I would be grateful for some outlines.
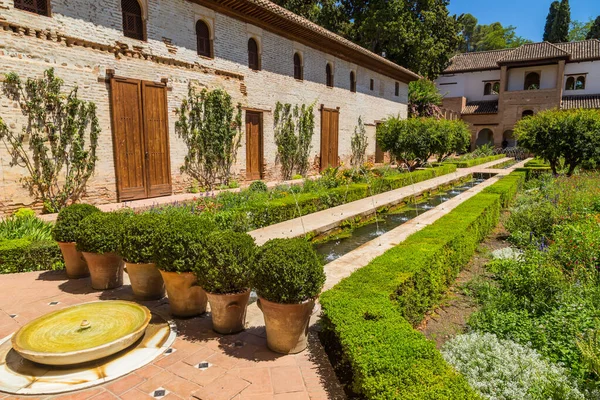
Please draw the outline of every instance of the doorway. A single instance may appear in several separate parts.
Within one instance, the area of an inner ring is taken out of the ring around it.
[[[168,195],[172,194],[172,187],[170,169],[169,133],[168,122],[167,91],[166,84],[132,79],[114,77],[110,79],[111,95],[112,125],[118,200],[125,201]]]
[[[262,117],[262,113],[258,112],[246,111],[246,175],[248,180],[257,180],[263,178],[263,140]]]
[[[322,107],[321,110],[321,162],[320,160],[321,167],[321,171],[329,167],[338,167],[338,148],[339,126],[339,109],[329,109]]]

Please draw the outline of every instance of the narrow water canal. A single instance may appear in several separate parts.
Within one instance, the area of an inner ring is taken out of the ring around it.
[[[379,214],[377,220],[367,224],[358,227],[342,237],[332,237],[332,239],[324,242],[316,243],[314,246],[316,250],[323,258],[326,264],[397,227],[425,212],[438,206],[463,192],[468,190],[486,180],[490,176],[477,176],[472,179],[459,185],[454,186],[449,190],[445,192],[439,192],[432,196],[416,203],[395,210],[386,214]]]

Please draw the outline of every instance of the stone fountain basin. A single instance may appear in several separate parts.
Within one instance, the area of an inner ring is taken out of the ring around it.
[[[151,313],[146,307],[129,301],[113,300],[109,301],[97,301],[71,306],[42,316],[30,322],[17,331],[12,338],[12,348],[24,358],[37,363],[51,365],[70,365],[88,362],[109,356],[127,348],[137,341],[144,333],[151,319]]]

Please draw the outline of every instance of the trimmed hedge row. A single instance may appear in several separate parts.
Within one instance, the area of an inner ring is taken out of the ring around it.
[[[513,173],[465,202],[433,224],[416,233],[354,273],[321,296],[324,330],[323,336],[333,348],[338,348],[346,365],[342,366],[351,370],[354,391],[368,399],[474,399],[478,397],[463,377],[446,364],[435,345],[411,326],[421,321],[424,313],[435,305],[459,271],[469,260],[478,245],[497,224],[502,205],[507,203],[524,180],[524,173]]]
[[[459,168],[467,168],[482,164],[500,159],[507,157],[503,154],[498,154],[500,155],[496,155],[478,158],[468,160],[456,161],[449,161],[449,163],[455,164]]]
[[[456,171],[456,165],[444,165],[439,167],[415,171],[409,174],[396,174],[374,179],[370,185],[366,183],[356,183],[314,193],[300,193],[268,201],[251,201],[238,208],[217,212],[212,216],[220,229],[233,229],[237,231],[248,231],[260,228],[347,203],[358,200],[377,194],[403,187],[439,176],[448,174]]]
[[[26,239],[8,239],[0,241],[0,274],[47,270],[54,270],[64,268],[63,258],[59,247],[55,241],[33,241]]]

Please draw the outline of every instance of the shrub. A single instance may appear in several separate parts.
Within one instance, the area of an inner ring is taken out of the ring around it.
[[[292,176],[292,180],[298,180],[303,178],[303,176],[299,174],[296,174]]]
[[[46,240],[50,240],[52,236],[52,225],[39,219],[36,216],[26,212],[20,212],[20,209],[18,212],[0,221],[0,239],[28,239],[32,241]]]
[[[318,296],[325,282],[325,273],[319,257],[309,242],[302,238],[294,239],[271,239],[258,249],[254,265],[253,278],[253,283],[258,295],[270,301],[280,303],[299,303]]]
[[[300,105],[285,104],[277,102],[275,106],[274,117],[274,131],[275,143],[277,147],[277,153],[276,157],[281,167],[282,176],[284,180],[290,180],[295,170],[298,175],[306,175],[310,165],[309,155],[314,131],[314,103],[308,106],[304,104]]]
[[[474,389],[485,398],[503,400],[523,399],[540,400],[554,399],[573,400],[585,398],[575,385],[568,379],[563,368],[554,365],[544,359],[534,350],[511,341],[498,339],[495,335],[476,332],[457,336],[445,343],[442,353],[446,361],[453,366],[463,375]]]
[[[64,267],[62,255],[58,246],[55,242],[49,241],[39,241],[33,242],[27,239],[14,239],[10,240],[0,240],[0,273],[13,273],[44,270],[61,269]]]
[[[254,261],[256,246],[253,239],[250,235],[227,230],[210,234],[206,239],[201,256],[194,270],[197,276],[199,285],[206,291],[219,294],[236,293],[242,292],[250,287],[250,274]]]
[[[59,242],[75,242],[78,228],[81,221],[91,214],[101,212],[97,207],[87,204],[72,204],[62,209],[58,214],[57,219],[52,232],[53,239]]]
[[[355,126],[353,134],[351,138],[351,145],[352,153],[350,163],[354,169],[358,169],[365,162],[365,157],[368,141],[365,128],[361,117],[359,115],[357,127]]]
[[[158,268],[164,271],[171,272],[191,272],[202,255],[202,249],[205,245],[206,236],[215,228],[214,223],[208,219],[202,216],[198,216],[187,213],[173,213],[163,215],[156,227],[157,231],[154,243],[154,260]]]
[[[125,261],[132,263],[153,263],[154,245],[158,231],[157,227],[161,220],[161,215],[154,213],[144,213],[142,214],[134,215],[129,218],[125,218],[119,233],[118,251]]]
[[[439,91],[434,82],[425,78],[420,79],[409,83],[409,108],[409,115],[412,117],[440,117],[442,113],[440,108],[442,104],[442,95]]]
[[[267,192],[268,190],[266,183],[260,180],[259,180],[251,183],[248,189],[249,190],[253,192]]]
[[[126,218],[130,218],[132,216],[123,212],[111,212],[107,213],[99,212],[92,212],[80,222],[76,232],[75,240],[79,251],[102,254],[117,252],[119,247],[120,231]]]

